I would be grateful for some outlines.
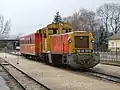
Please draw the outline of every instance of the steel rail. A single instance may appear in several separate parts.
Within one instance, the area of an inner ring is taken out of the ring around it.
[[[101,61],[101,64],[114,66],[120,67],[120,64],[108,63],[102,63]]]
[[[1,59],[8,63],[8,65],[10,65],[19,71],[23,74],[27,76],[29,78],[37,83],[43,87],[47,90],[52,90],[43,84],[39,82],[35,79],[27,74],[23,71],[19,69],[13,65],[9,63],[9,62],[4,59],[0,57]],[[9,71],[6,72],[11,73]],[[17,81],[17,82],[21,83],[18,81]],[[5,68],[4,66],[2,67]],[[7,69],[5,69],[5,70],[6,70]],[[13,77],[14,79],[14,76]],[[26,90],[26,89],[25,88],[25,90]]]
[[[116,76],[108,74],[95,71],[90,69],[90,71],[89,69],[86,73],[92,76],[99,77],[97,78],[102,78],[113,82],[120,83],[120,77],[118,76]]]
[[[86,74],[93,76],[100,78],[103,78],[110,81],[118,83],[120,83],[120,77],[107,74],[95,71],[91,69],[85,71],[88,71],[84,73],[88,73]],[[14,55],[13,53],[12,55]]]
[[[4,66],[5,65],[0,63],[1,67],[11,76],[12,76],[13,79],[25,90],[27,89],[14,77]],[[7,65],[7,64],[6,63],[6,65]]]

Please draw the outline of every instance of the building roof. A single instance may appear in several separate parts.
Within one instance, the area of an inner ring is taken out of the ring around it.
[[[120,32],[118,32],[118,33],[111,36],[106,39],[110,40],[116,40],[120,39]]]

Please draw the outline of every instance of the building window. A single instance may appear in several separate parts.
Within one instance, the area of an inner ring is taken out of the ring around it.
[[[111,42],[111,46],[114,47],[114,42]]]

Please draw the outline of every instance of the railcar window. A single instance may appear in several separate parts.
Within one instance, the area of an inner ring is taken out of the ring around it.
[[[23,44],[25,44],[25,39],[24,37]]]
[[[34,36],[32,36],[32,44],[34,44]]]
[[[24,40],[23,39],[21,43],[24,44]]]
[[[26,45],[28,42],[28,40],[26,36]]]
[[[28,38],[28,45],[30,43],[29,36]]]
[[[31,38],[30,40],[31,36],[29,36],[29,44],[31,44]]]
[[[31,44],[33,44],[33,36],[31,36]]]
[[[26,37],[24,40],[24,44],[26,44]]]
[[[23,42],[25,41],[23,39],[21,43],[24,44]]]
[[[26,44],[26,39],[25,37],[24,44]]]
[[[29,44],[29,37],[27,37],[27,44]]]
[[[23,40],[21,40],[21,44],[23,44]]]
[[[27,37],[27,44],[29,44],[29,37]]]
[[[29,44],[29,37],[27,37],[27,44]]]
[[[23,44],[25,44],[25,37],[23,40]]]
[[[30,44],[30,35],[28,38],[28,44]]]
[[[32,36],[30,36],[30,44],[32,44]]]

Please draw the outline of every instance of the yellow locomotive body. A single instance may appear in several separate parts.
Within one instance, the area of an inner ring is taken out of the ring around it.
[[[40,55],[44,60],[45,62],[50,63],[55,65],[59,65],[64,64],[68,65],[74,68],[78,68],[83,69],[91,68],[95,66],[99,63],[100,58],[99,55],[93,52],[93,36],[91,32],[81,31],[73,31],[73,30],[70,24],[66,23],[62,23],[60,22],[58,23],[50,24],[46,27],[40,30],[38,30],[38,34],[39,32],[42,36],[43,35],[42,43],[43,47],[40,53]]]
[[[75,68],[79,68],[84,69],[91,68],[95,66],[99,63],[100,58],[99,55],[93,52],[93,38],[92,33],[83,31],[74,31],[68,34],[69,36],[68,43],[69,41],[69,52],[67,56],[67,61],[68,61],[67,63],[71,66]]]

